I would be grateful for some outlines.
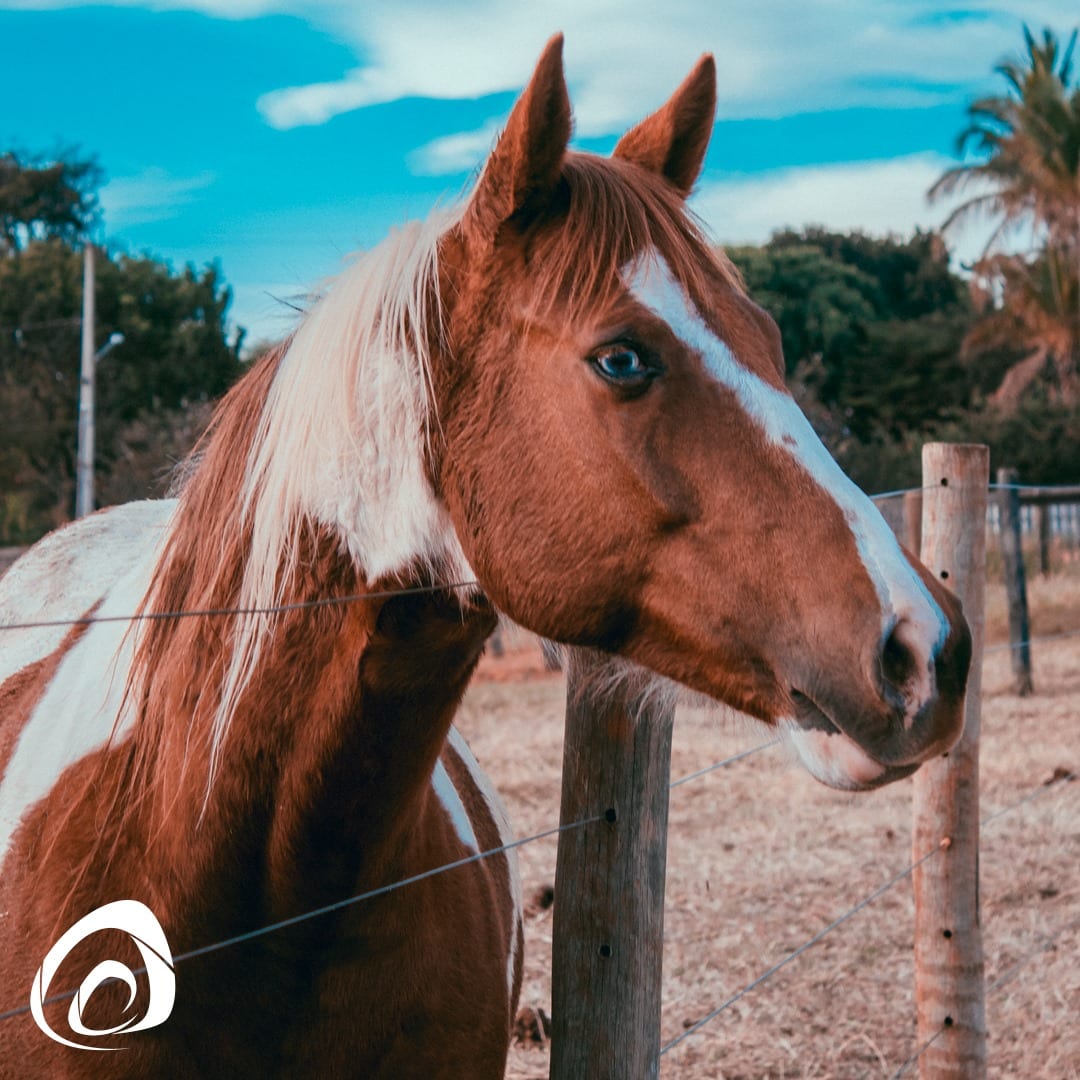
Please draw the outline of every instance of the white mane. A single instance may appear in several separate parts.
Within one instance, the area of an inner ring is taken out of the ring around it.
[[[425,450],[433,419],[428,336],[432,325],[441,326],[437,274],[438,241],[456,217],[445,213],[391,233],[377,248],[359,257],[331,286],[303,320],[275,374],[249,454],[240,522],[251,526],[251,544],[237,606],[243,609],[264,609],[279,604],[298,561],[300,532],[310,523],[328,526],[368,582],[419,566],[449,582],[474,578],[445,508],[432,489],[425,466]],[[272,615],[252,614],[236,619],[233,655],[213,725],[210,778],[212,784],[229,718],[254,671],[273,624]]]

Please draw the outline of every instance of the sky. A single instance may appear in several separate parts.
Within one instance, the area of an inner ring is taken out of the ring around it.
[[[940,225],[949,205],[927,205],[925,191],[951,163],[968,102],[1003,88],[992,67],[1022,49],[1022,23],[1066,37],[1080,20],[1076,0],[953,3],[912,0],[494,0],[125,0],[92,6],[61,0],[0,0],[0,145],[48,155],[65,146],[96,156],[104,170],[102,239],[118,249],[200,267],[216,259],[234,293],[232,322],[247,329],[249,343],[284,336],[296,318],[293,306],[341,268],[351,253],[373,246],[391,227],[463,197],[551,33],[562,30],[578,148],[608,154],[621,133],[662,104],[704,51],[716,56],[719,82],[718,121],[693,206],[720,243],[762,243],[777,229],[815,224],[880,234]],[[977,255],[983,234],[976,228],[952,237],[958,263]]]

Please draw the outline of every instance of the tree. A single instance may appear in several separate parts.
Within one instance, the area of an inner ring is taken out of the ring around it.
[[[30,541],[69,518],[73,510],[82,292],[82,247],[96,218],[96,185],[101,173],[94,163],[70,159],[50,165],[7,153],[0,160],[0,418],[0,544]],[[176,271],[156,260],[103,249],[97,260],[95,291],[98,346],[118,331],[125,339],[98,367],[96,464],[101,501],[160,494],[164,483],[154,483],[187,453],[209,415],[206,403],[224,392],[242,370],[240,351],[244,331],[231,332],[226,321],[231,294],[217,265]]]
[[[977,100],[968,109],[969,123],[957,140],[958,155],[972,154],[972,159],[946,171],[930,190],[931,199],[967,190],[976,191],[951,213],[945,224],[946,230],[983,212],[998,221],[975,271],[983,283],[984,317],[969,345],[1013,343],[1026,353],[1009,371],[997,400],[1013,409],[1049,360],[1056,375],[1057,392],[1066,404],[1080,403],[1080,87],[1070,87],[1077,30],[1072,33],[1064,50],[1048,28],[1039,43],[1024,26],[1026,55],[1019,60],[1005,60],[995,70],[1006,81],[1006,93]],[[1031,231],[1035,250],[1024,255],[1003,254],[998,246],[1005,233],[1022,227]]]
[[[727,252],[742,272],[752,296],[772,314],[780,327],[789,374],[803,391],[820,424],[839,438],[892,438],[967,408],[978,389],[978,372],[959,361],[960,344],[971,325],[972,309],[966,286],[948,267],[948,253],[937,235],[919,232],[909,240],[834,233],[815,228],[777,233],[764,248],[735,248]]]
[[[83,240],[98,220],[97,190],[102,180],[102,171],[93,158],[79,159],[72,150],[62,151],[50,162],[13,150],[9,150],[0,155],[0,255],[21,251],[31,242],[52,238],[60,239],[70,244]]]

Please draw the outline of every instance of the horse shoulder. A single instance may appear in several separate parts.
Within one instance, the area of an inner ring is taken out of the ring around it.
[[[126,615],[135,613],[148,587],[159,543],[165,532],[173,504],[164,501],[133,503],[95,514],[52,533],[17,561],[0,583],[0,863],[26,811],[50,793],[63,771],[115,735],[134,641]],[[72,622],[84,617],[117,621]]]

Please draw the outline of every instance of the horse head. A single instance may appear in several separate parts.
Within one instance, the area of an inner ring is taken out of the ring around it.
[[[543,636],[619,655],[785,731],[814,775],[835,787],[866,789],[905,775],[955,743],[960,731],[971,640],[957,600],[899,546],[876,508],[837,467],[785,387],[780,335],[772,319],[748,298],[733,267],[705,242],[685,203],[702,167],[715,111],[715,66],[704,57],[665,106],[623,136],[609,159],[569,151],[571,118],[559,37],[549,43],[457,222],[440,241],[439,280],[444,325],[432,353],[433,394],[442,436],[431,441],[429,466],[464,551],[486,593],[511,618]]]

